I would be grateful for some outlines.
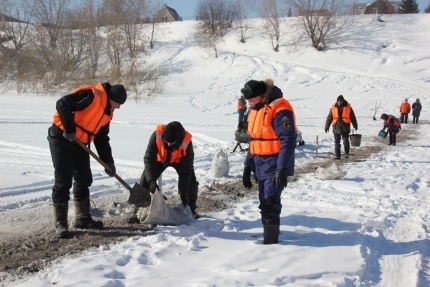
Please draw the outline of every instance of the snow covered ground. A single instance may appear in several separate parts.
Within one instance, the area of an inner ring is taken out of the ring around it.
[[[350,162],[341,167],[347,174],[342,180],[320,181],[314,173],[306,174],[288,185],[282,196],[281,234],[279,245],[261,245],[262,227],[256,198],[242,202],[221,212],[205,214],[202,218],[179,226],[159,226],[148,234],[133,237],[113,245],[105,245],[57,260],[49,267],[30,277],[8,279],[2,286],[336,286],[430,286],[430,215],[429,211],[430,161],[429,143],[430,59],[429,14],[384,16],[382,24],[372,16],[361,16],[356,35],[339,47],[320,52],[306,46],[293,48],[284,45],[278,54],[272,51],[270,39],[257,29],[259,22],[255,19],[246,44],[240,43],[237,34],[229,35],[221,46],[218,59],[195,44],[191,34],[196,22],[188,21],[163,25],[163,36],[151,56],[151,61],[167,66],[171,71],[165,90],[150,101],[135,102],[132,98],[116,112],[111,127],[111,141],[118,174],[131,184],[138,181],[143,168],[142,158],[150,135],[157,124],[178,120],[192,133],[196,153],[195,166],[200,186],[241,180],[244,153],[230,153],[235,146],[234,133],[237,123],[236,100],[246,80],[272,78],[295,108],[298,124],[306,144],[296,149],[296,165],[300,167],[321,157],[328,157],[334,148],[332,132],[324,133],[324,123],[330,107],[341,93],[351,104],[358,118],[358,131],[362,136],[361,146],[352,148]],[[0,237],[12,236],[20,232],[33,232],[17,215],[27,213],[35,223],[45,220],[51,224],[51,189],[53,182],[53,171],[46,136],[57,98],[30,94],[17,94],[8,88],[10,83],[4,81],[0,86]],[[388,141],[375,138],[382,125],[380,113],[399,114],[399,106],[405,97],[412,103],[420,97],[423,109],[419,125],[406,124],[401,132],[410,135],[394,147],[386,145]],[[92,164],[94,183],[90,190],[96,201],[128,193],[116,179],[107,176],[95,160]],[[227,150],[230,166],[229,177],[213,178],[208,174],[214,155],[221,149]],[[383,150],[364,161],[354,162],[354,152],[365,146],[383,146]],[[163,176],[163,192],[176,193],[177,177],[173,170],[168,169]],[[380,104],[374,121],[375,107]],[[115,216],[106,212],[103,217]]]

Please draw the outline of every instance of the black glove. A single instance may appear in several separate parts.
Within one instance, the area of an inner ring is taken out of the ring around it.
[[[150,184],[149,189],[150,193],[153,193],[151,194],[155,193],[156,190],[159,190],[159,186],[158,185],[155,181],[151,181]]]
[[[116,172],[116,168],[114,164],[115,163],[106,163],[106,164],[110,169],[111,170],[105,169],[106,174],[107,174],[111,177],[113,177],[114,176]]]
[[[281,170],[277,170],[272,180],[273,183],[275,183],[276,188],[283,188],[287,187],[287,170],[285,169],[279,169]]]
[[[252,188],[253,185],[251,181],[251,168],[249,167],[245,167],[243,174],[243,178],[242,176],[243,182],[243,186],[248,189]]]
[[[329,129],[325,129],[325,133],[328,133],[329,131]]]
[[[69,133],[63,132],[63,137],[67,139],[72,142],[76,139],[76,133]]]

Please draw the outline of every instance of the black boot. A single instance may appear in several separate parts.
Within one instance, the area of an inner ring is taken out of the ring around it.
[[[59,238],[69,238],[70,234],[68,230],[68,203],[61,203],[57,204],[54,204],[54,215],[55,229],[56,237]]]
[[[75,209],[75,220],[73,224],[74,229],[75,228],[90,229],[102,229],[103,227],[103,222],[93,220],[89,212],[90,207],[90,203],[89,199],[75,199],[74,203]]]
[[[340,147],[338,150],[336,147],[335,152],[335,157],[333,158],[337,159],[340,159],[341,154]]]
[[[263,244],[267,245],[270,244],[277,244],[278,242],[280,227],[280,225],[265,225],[263,226],[264,230],[264,239]]]

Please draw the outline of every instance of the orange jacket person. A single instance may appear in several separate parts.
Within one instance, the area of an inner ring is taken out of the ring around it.
[[[401,115],[400,119],[400,123],[404,123],[407,124],[408,119],[408,115],[411,111],[411,107],[409,103],[408,104],[408,99],[404,99],[401,105],[400,106],[400,111]]]
[[[184,207],[189,206],[191,210],[194,219],[198,219],[199,215],[196,211],[196,204],[198,192],[198,183],[196,179],[194,168],[194,153],[192,141],[192,136],[189,132],[185,130],[181,123],[176,120],[165,125],[158,125],[150,137],[144,157],[144,170],[142,174],[140,184],[152,193],[158,189],[157,180],[167,167],[171,167],[175,169],[178,175],[178,192]],[[137,207],[133,215],[127,219],[127,223],[141,223],[136,215]]]
[[[356,131],[358,126],[355,114],[350,104],[346,101],[341,94],[337,99],[336,103],[331,107],[325,123],[325,132],[328,133],[330,125],[332,125],[335,143],[335,159],[340,159],[341,153],[341,138],[344,145],[345,158],[349,158],[350,144],[349,138],[350,128],[351,123]]]
[[[263,226],[264,244],[278,244],[280,225],[280,215],[282,207],[281,200],[281,193],[287,185],[287,176],[294,176],[296,137],[296,121],[294,111],[290,103],[284,98],[281,90],[273,84],[273,80],[269,79],[265,81],[249,80],[241,90],[251,109],[248,115],[248,133],[250,137],[249,150],[244,163],[243,182],[244,188],[252,188],[251,171],[258,183],[261,219]]]
[[[56,112],[53,117],[53,123],[48,132],[48,140],[52,159],[55,171],[55,181],[52,191],[52,197],[54,208],[54,217],[57,238],[67,238],[71,235],[68,230],[68,202],[70,198],[70,190],[74,178],[73,190],[75,210],[75,220],[73,224],[73,228],[95,228],[99,229],[103,227],[103,222],[93,220],[89,212],[90,205],[89,196],[89,188],[93,180],[90,165],[89,154],[80,147],[74,140],[78,140],[87,145],[93,142],[101,159],[110,167],[111,171],[106,170],[107,174],[111,176],[115,175],[115,167],[108,135],[110,122],[113,117],[114,110],[119,108],[126,100],[127,94],[123,85],[111,85],[107,83],[100,83],[94,86],[90,85],[78,88],[71,93],[59,99],[56,104]]]

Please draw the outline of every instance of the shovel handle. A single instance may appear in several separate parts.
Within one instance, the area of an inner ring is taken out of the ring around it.
[[[89,154],[97,161],[107,170],[112,172],[111,168],[103,161],[90,149],[80,141],[77,139],[75,139],[75,142],[83,149]],[[131,186],[126,182],[119,176],[115,173],[112,175],[130,191],[132,190]]]

